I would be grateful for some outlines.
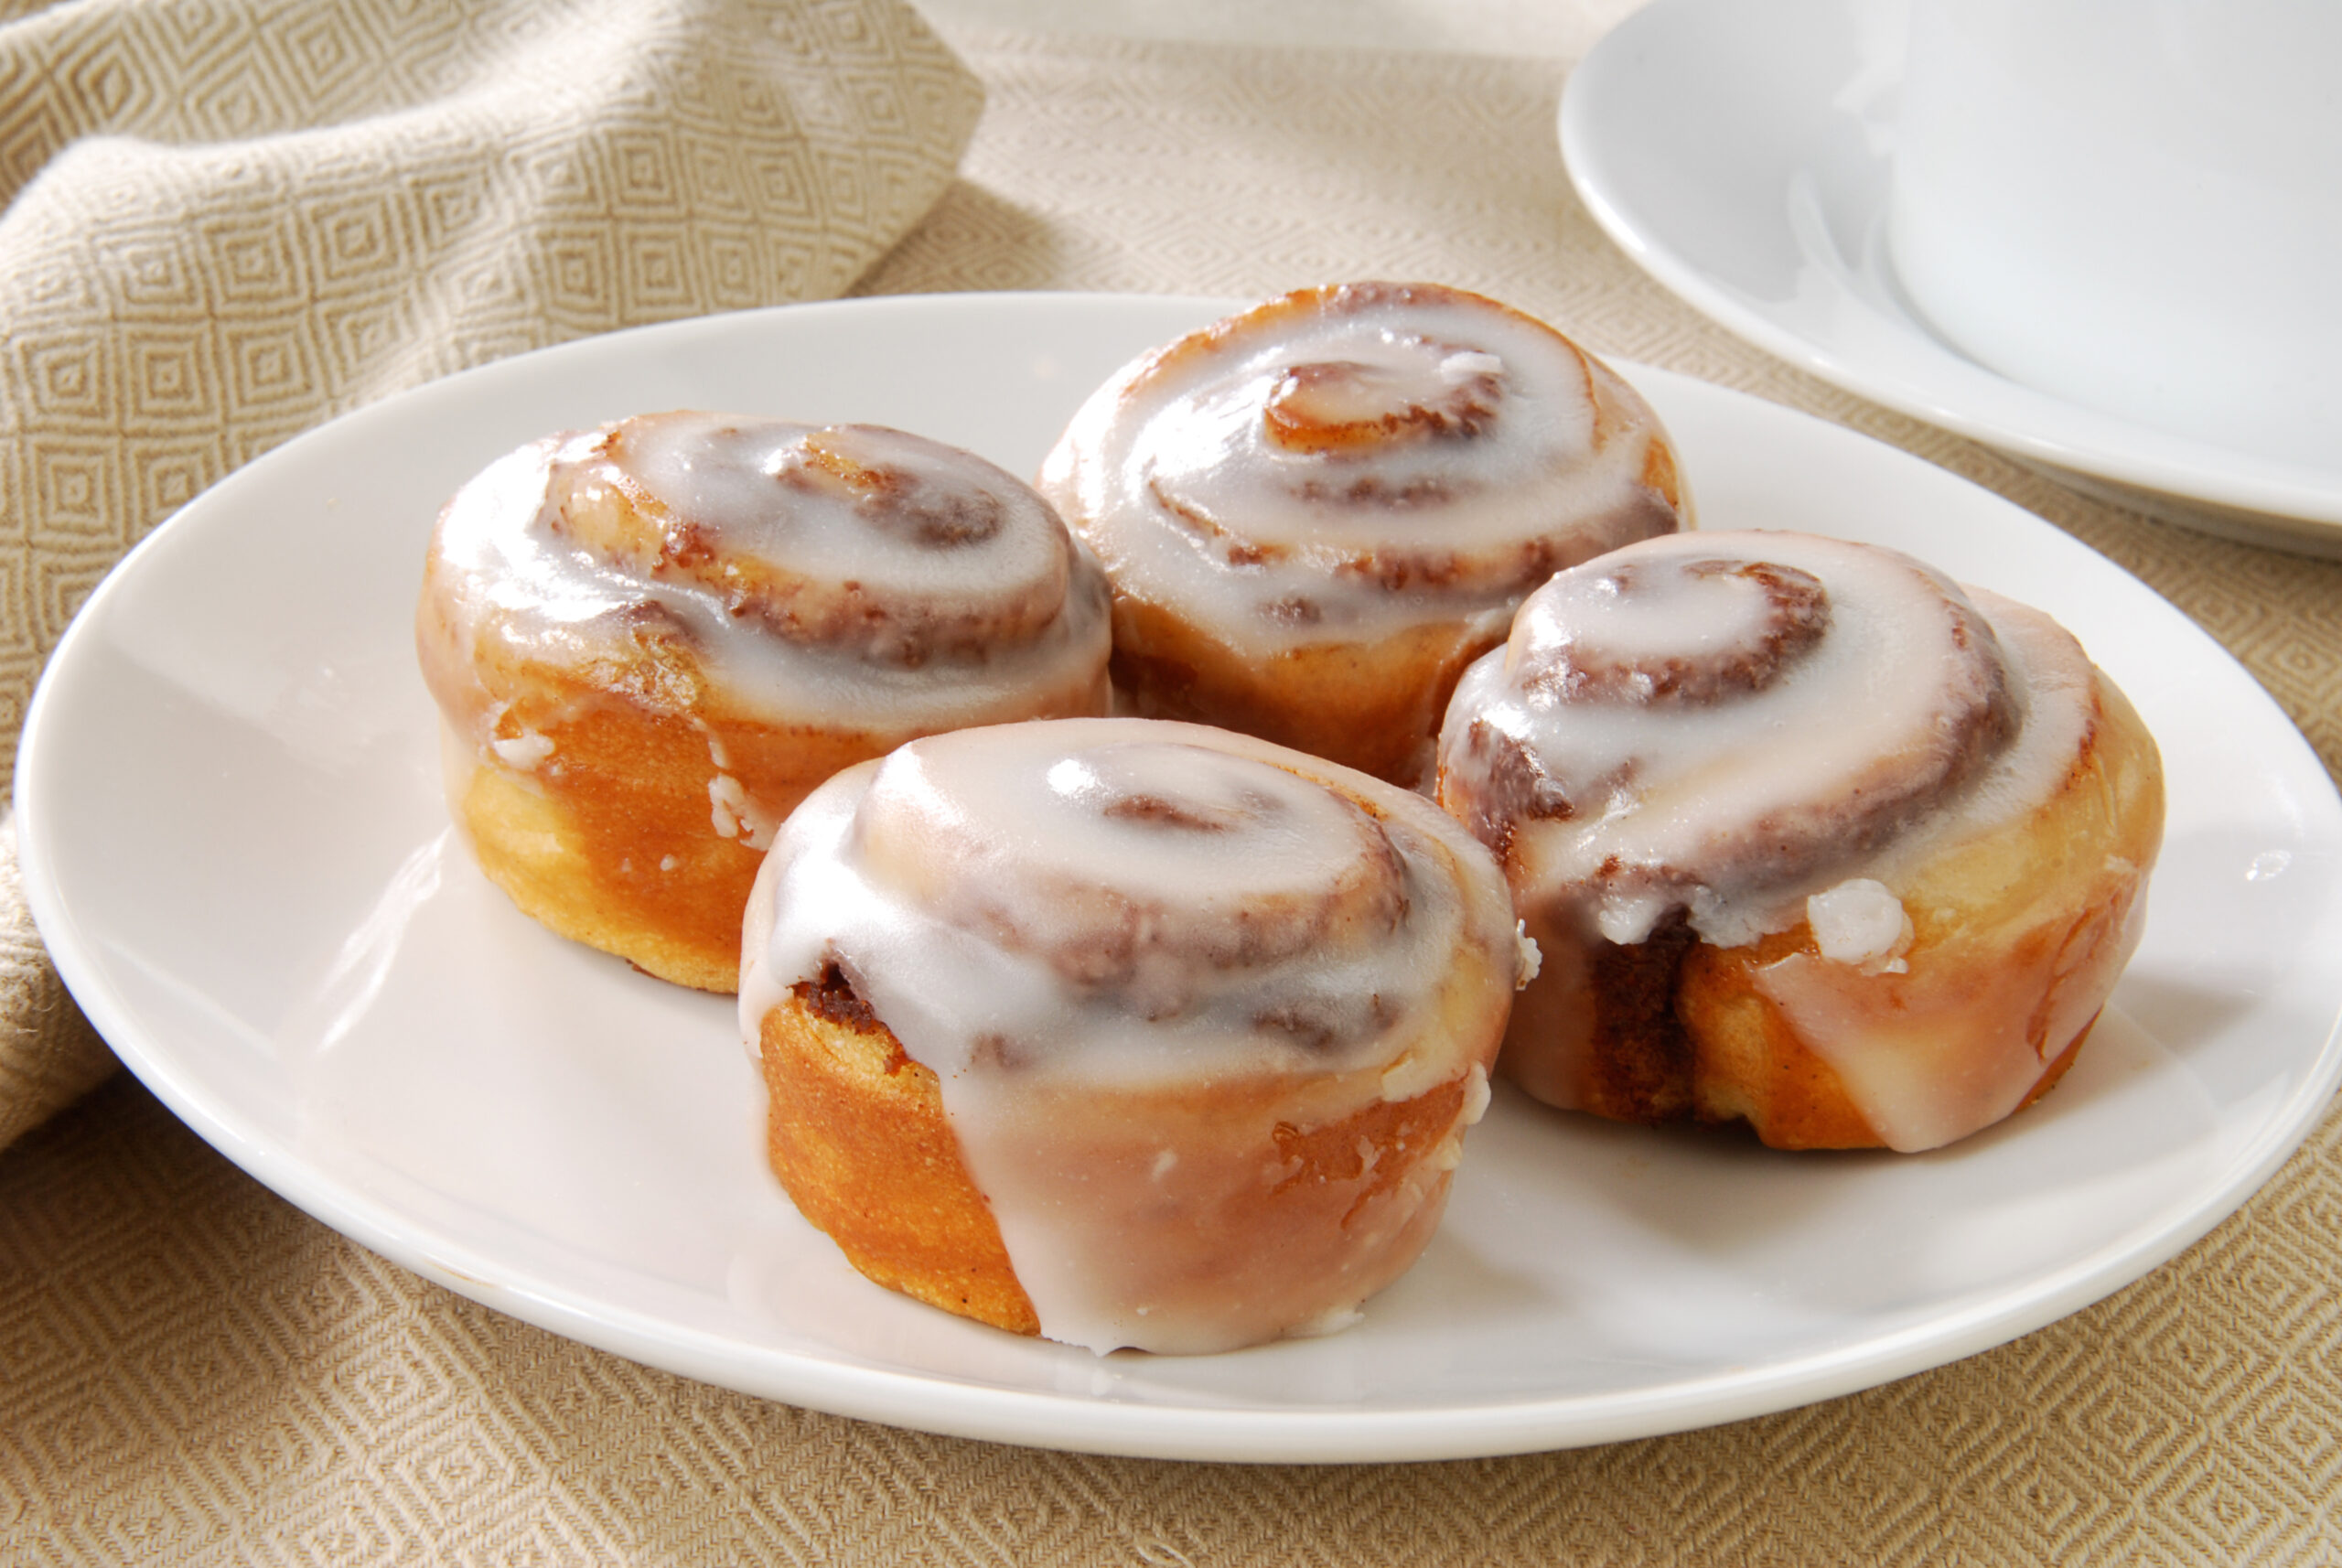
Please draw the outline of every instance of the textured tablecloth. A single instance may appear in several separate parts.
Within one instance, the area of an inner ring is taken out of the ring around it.
[[[1999,1349],[1852,1397],[1709,1431],[1552,1455],[1419,1466],[1224,1466],[1062,1455],[906,1433],[764,1402],[645,1369],[525,1326],[422,1282],[303,1217],[232,1167],[120,1075],[0,1155],[0,1561],[270,1563],[866,1562],[1413,1564],[2337,1561],[2335,1495],[2342,1466],[2342,1186],[2331,1119],[2255,1200],[2180,1259],[2098,1305]],[[1674,303],[1604,240],[1569,192],[1552,140],[1563,63],[969,36],[954,40],[989,96],[957,184],[857,286],[862,292],[1043,287],[1257,294],[1350,275],[1429,277],[1499,294],[1609,350],[1761,393],[1900,444],[2016,499],[2143,575],[2248,662],[2335,769],[2342,760],[2342,568],[2188,533],[2080,499],[1997,457],[1795,375]]]
[[[101,0],[25,7],[0,2],[0,792],[12,776],[16,738],[37,672],[81,600],[132,542],[230,469],[322,420],[389,392],[517,351],[649,321],[839,295],[928,210],[951,177],[981,106],[980,87],[902,0]],[[16,890],[14,831],[0,831],[0,1146],[105,1074],[109,1062],[58,993]]]

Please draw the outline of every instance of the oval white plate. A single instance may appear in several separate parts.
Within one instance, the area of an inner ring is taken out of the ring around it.
[[[2241,669],[2149,590],[2039,521],[1920,461],[1822,423],[1685,379],[1628,368],[1677,435],[1708,525],[1798,526],[1901,544],[2061,616],[2131,693],[2166,747],[2172,822],[2145,942],[2090,1050],[2054,1096],[2004,1127],[1931,1156],[1778,1156],[1724,1132],[1647,1133],[1547,1112],[1506,1094],[1472,1139],[1446,1224],[1421,1264],[1347,1334],[1207,1359],[1097,1357],[968,1325],[866,1284],[796,1215],[760,1164],[761,1093],[725,1001],[671,988],[543,933],[483,882],[449,831],[439,795],[434,712],[414,667],[410,625],[425,536],[441,499],[488,459],[546,430],[682,404],[897,423],[1030,471],[1079,399],[1126,357],[1219,313],[1209,301],[1068,295],[968,295],[859,302],[715,317],[596,339],[488,367],[360,411],[261,458],[183,510],[96,591],[51,663],[27,726],[17,798],[27,892],[58,965],[105,1037],[179,1115],[251,1173],[328,1224],[461,1294],[627,1357],[753,1393],[884,1422],[1015,1442],[1166,1456],[1288,1461],[1434,1458],[1590,1443],[1719,1422],[1853,1390],[1994,1344],[2088,1303],[2166,1259],[2241,1202],[2295,1145],[2334,1085],[2342,987],[2342,805],[2304,742]]]
[[[2321,554],[2342,555],[2342,466],[2313,468],[2179,437],[2032,389],[1981,366],[1936,336],[1902,295],[1885,252],[1885,219],[1907,0],[1654,0],[1607,34],[1569,77],[1560,113],[1560,145],[1574,184],[1597,221],[1654,279],[1730,331],[1839,387],[1998,448],[2087,490],[2192,527]]]

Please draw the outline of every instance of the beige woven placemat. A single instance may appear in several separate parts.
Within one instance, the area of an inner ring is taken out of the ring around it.
[[[2334,1295],[2342,1199],[2331,1121],[2255,1202],[2183,1258],[2106,1302],[2001,1349],[1850,1398],[1709,1431],[1575,1452],[1440,1465],[1234,1467],[1060,1455],[904,1433],[759,1402],[647,1370],[553,1337],[421,1283],[275,1201],[120,1078],[0,1157],[0,1560],[38,1562],[1268,1563],[1272,1564],[2239,1563],[2342,1561],[2333,1496],[2342,1466],[2342,1307]],[[1570,198],[1552,146],[1558,66],[968,37],[958,40],[990,101],[959,185],[861,286],[873,290],[1062,286],[1253,294],[1349,274],[1419,274],[1497,292],[1613,350],[1766,393],[1907,445],[2017,499],[2136,569],[2247,659],[2334,765],[2342,757],[2342,571],[2139,521],[1794,375],[1696,319],[1633,271]]]

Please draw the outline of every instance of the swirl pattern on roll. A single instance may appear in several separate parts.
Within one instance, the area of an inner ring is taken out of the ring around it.
[[[1298,292],[1245,312],[1139,360],[1090,398],[1050,457],[1041,484],[1107,563],[1119,592],[1191,608],[1233,647],[1257,654],[1325,638],[1370,637],[1421,620],[1509,609],[1552,573],[1632,539],[1675,528],[1679,491],[1672,454],[1640,400],[1611,371],[1545,325],[1480,296],[1428,285],[1357,284]]]
[[[1585,890],[1610,940],[1639,941],[1670,909],[1684,908],[1700,935],[1727,947],[1751,939],[1778,919],[1778,901],[1834,865],[1871,855],[2003,754],[2025,716],[1998,637],[1954,583],[1906,556],[1825,541],[1701,534],[1652,542],[1559,575],[1524,604],[1504,651],[1470,671],[1451,712],[1468,713],[1442,760],[1484,842],[1510,836],[1525,876]],[[1717,758],[1729,758],[1729,787],[1716,778]]]
[[[1436,1215],[1463,1124],[1477,1116],[1519,958],[1509,899],[1487,853],[1426,800],[1309,757],[1201,726],[1130,719],[1041,722],[930,736],[842,775],[811,797],[786,826],[751,900],[741,1019],[752,1044],[768,1010],[833,969],[940,1083],[943,1106],[1047,1335],[1077,1344],[1192,1350],[1251,1342],[1348,1312],[1409,1262]],[[1431,1095],[1437,1123],[1390,1155],[1378,1187],[1370,1157],[1344,1182],[1293,1183],[1287,1144],[1321,1124]],[[1284,1240],[1253,1257],[1231,1215],[1331,1204],[1319,1231],[1269,1230]]]
[[[441,521],[436,571],[446,581],[442,640],[424,652],[440,687],[458,689],[482,663],[525,663],[581,671],[614,668],[647,650],[665,659],[664,673],[633,679],[627,694],[650,705],[682,708],[714,692],[740,710],[779,722],[848,723],[878,730],[935,727],[979,714],[1004,694],[1094,661],[1106,631],[1103,580],[1044,502],[1027,488],[974,455],[887,428],[672,412],[534,443],[499,463],[458,495]]]
[[[2151,739],[2073,639],[2045,615],[1971,589],[1894,550],[1789,533],[1692,533],[1639,542],[1558,575],[1524,603],[1506,646],[1477,662],[1459,682],[1441,737],[1439,799],[1501,856],[1529,929],[1547,953],[1547,972],[1516,1009],[1506,1064],[1533,1095],[1635,1120],[1724,1113],[1685,1100],[1725,1047],[1700,1032],[1731,1005],[1762,1006],[1775,1054],[1813,1052],[1835,1073],[1859,1118],[1812,1141],[1928,1147],[2009,1113],[2087,1026],[2137,937],[2137,895],[2160,835],[2160,777]],[[2036,899],[1994,860],[2029,856],[2042,867]]]
[[[1044,464],[1038,486],[1101,558],[1113,585],[1115,684],[1136,713],[1240,729],[1413,786],[1428,774],[1440,714],[1463,666],[1501,639],[1520,598],[1555,571],[1631,540],[1674,530],[1690,512],[1671,446],[1653,413],[1622,378],[1548,326],[1487,298],[1437,286],[1368,283],[1300,291],[1232,317],[1138,359],[1088,399]]]

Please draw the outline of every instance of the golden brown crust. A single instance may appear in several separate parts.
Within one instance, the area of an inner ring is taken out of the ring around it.
[[[1674,997],[1688,1036],[1697,1042],[1687,1114],[1709,1122],[1746,1119],[1764,1143],[1781,1149],[1880,1147],[1883,1140],[1849,1100],[1839,1074],[1810,1049],[1778,1007],[1747,984],[1749,967],[1811,946],[1810,931],[1801,928],[1746,950],[1740,961],[1729,961],[1703,943],[1686,955]]]
[[[1275,1124],[1271,1135],[1277,1155],[1292,1167],[1272,1191],[1272,1197],[1299,1187],[1343,1183],[1361,1183],[1343,1217],[1348,1223],[1376,1199],[1395,1191],[1424,1153],[1434,1148],[1456,1122],[1466,1091],[1463,1079],[1450,1080],[1405,1101],[1377,1101],[1339,1121],[1304,1129],[1285,1121]]]
[[[767,1151],[771,1166],[807,1220],[833,1239],[856,1269],[873,1281],[963,1316],[1020,1334],[1037,1335],[1037,1317],[1011,1265],[990,1207],[969,1177],[931,1070],[908,1058],[892,1032],[867,1012],[840,1005],[837,992],[860,1004],[833,969],[820,986],[800,985],[764,1016],[760,1036],[763,1073],[770,1099]]]
[[[970,1176],[932,1071],[907,1057],[898,1040],[833,965],[819,983],[800,983],[762,1018],[758,1039],[769,1101],[768,1160],[798,1208],[867,1279],[933,1305],[1017,1334],[1038,1334],[1038,1317],[1015,1272],[989,1204]],[[1139,1092],[1103,1110],[1096,1100],[1044,1113],[1053,1124],[1090,1128],[1072,1146],[1106,1184],[1136,1151],[1148,1159],[1160,1145],[1219,1153],[1214,1199],[1196,1209],[1194,1233],[1166,1261],[1165,1298],[1237,1288],[1248,1274],[1274,1280],[1291,1258],[1338,1252],[1334,1236],[1356,1225],[1379,1229],[1401,1212],[1401,1232],[1371,1262],[1359,1293],[1380,1288],[1413,1259],[1442,1210],[1454,1138],[1468,1090],[1468,1076],[1447,1079],[1404,1101],[1374,1098],[1319,1122],[1329,1087],[1248,1079]],[[1428,1200],[1400,1194],[1410,1186],[1429,1190]],[[1267,1132],[1260,1147],[1249,1144],[1252,1127]]]
[[[738,987],[740,918],[764,852],[712,828],[720,775],[734,779],[777,820],[836,771],[888,751],[904,737],[845,725],[779,725],[732,714],[712,702],[692,717],[541,667],[485,671],[489,689],[511,693],[498,725],[500,739],[540,736],[551,749],[527,768],[459,755],[467,749],[450,737],[451,801],[485,874],[526,913],[564,937],[620,956],[654,977],[725,994]],[[1103,670],[1064,691],[1036,692],[1026,711],[1003,711],[1002,720],[1104,712],[1108,692]]]
[[[490,764],[471,766],[452,803],[484,874],[524,912],[559,935],[626,959],[650,975],[720,993],[737,988],[737,930],[726,941],[725,909],[744,908],[758,859],[752,850],[677,822],[673,794],[649,788],[551,789],[532,777]]]
[[[1445,708],[1466,665],[1503,640],[1501,631],[1478,633],[1462,621],[1422,625],[1376,643],[1349,642],[1306,645],[1258,660],[1241,654],[1191,621],[1145,601],[1120,594],[1114,607],[1113,680],[1143,716],[1212,724],[1285,745],[1392,781],[1412,779],[1423,766]]]

